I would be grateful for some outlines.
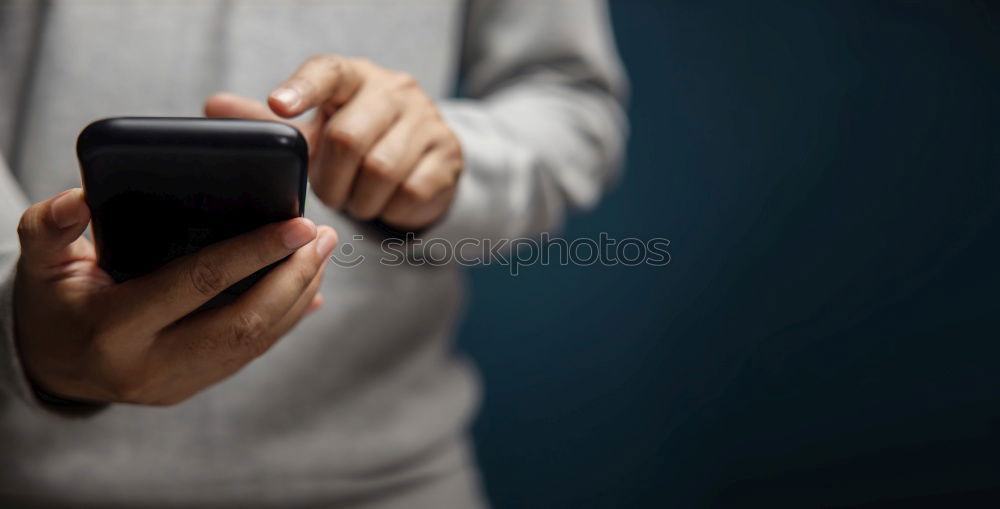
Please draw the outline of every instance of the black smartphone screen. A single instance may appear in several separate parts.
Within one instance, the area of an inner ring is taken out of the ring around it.
[[[282,123],[229,119],[124,117],[100,120],[89,125],[79,135],[77,148],[86,200],[92,214],[92,233],[101,267],[119,282],[147,273],[177,257],[183,256],[210,244],[249,231],[266,224],[303,215],[308,161],[306,141],[296,128]],[[259,278],[266,268],[226,291],[237,296]]]

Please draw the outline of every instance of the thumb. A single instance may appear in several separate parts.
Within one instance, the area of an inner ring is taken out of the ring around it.
[[[72,257],[71,245],[86,230],[90,217],[90,212],[84,200],[84,194],[81,188],[73,188],[45,201],[32,205],[22,214],[18,227],[18,233],[21,245],[21,266],[29,270],[40,271],[61,263]]]
[[[285,119],[273,113],[264,103],[229,93],[217,93],[210,97],[204,104],[204,112],[207,118],[232,118],[275,121],[287,123]]]

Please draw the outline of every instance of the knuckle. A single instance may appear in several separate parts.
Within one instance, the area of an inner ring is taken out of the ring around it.
[[[414,109],[425,113],[429,118],[432,123],[439,123],[443,122],[441,117],[433,100],[423,92],[419,87],[412,89],[416,92],[412,93]]]
[[[342,57],[335,55],[327,54],[321,56],[320,64],[324,67],[327,72],[338,75],[342,73],[346,64],[346,63]]]
[[[350,152],[356,152],[359,145],[359,137],[349,129],[332,123],[325,133],[326,138],[331,144],[340,149]]]
[[[339,58],[334,55],[321,53],[317,53],[312,55],[306,59],[307,63],[316,65],[321,66],[326,66],[337,65],[339,62]]]
[[[428,201],[439,198],[445,192],[454,188],[457,184],[459,176],[459,171],[443,171],[437,174],[436,174],[429,186],[428,193]]]
[[[434,183],[432,189],[432,198],[437,197],[442,192],[454,186],[457,176],[451,172],[439,174],[434,180]]]
[[[16,229],[18,236],[22,241],[31,236],[39,230],[40,217],[43,213],[39,210],[40,204],[36,204],[28,208],[21,216]]]
[[[432,149],[441,159],[441,168],[448,170],[460,170],[464,165],[464,154],[460,142],[451,130],[444,126],[434,134],[434,141],[432,144]]]
[[[16,230],[18,235],[20,239],[24,239],[30,234],[31,230],[29,223],[28,212],[25,212],[21,217],[18,223]]]
[[[443,148],[446,150],[455,150],[460,148],[461,142],[456,132],[452,127],[441,115],[440,111],[434,110],[431,115],[432,118],[427,122],[428,126],[427,131],[433,142],[434,148],[439,149]]]
[[[461,156],[461,144],[457,136],[452,129],[442,123],[441,126],[440,131],[437,136],[441,140],[440,145],[445,152],[445,156],[452,157]]]
[[[262,355],[267,349],[267,344],[264,340],[267,326],[260,314],[254,311],[246,311],[239,314],[233,325],[228,341],[230,348],[238,352],[245,352],[254,357]]]
[[[449,156],[451,169],[453,170],[453,178],[457,179],[460,174],[464,171],[465,163],[464,154],[459,146],[449,149]]]
[[[457,179],[464,170],[465,164],[464,156],[460,148],[458,149],[449,149],[446,153],[447,158],[445,164],[446,173],[448,185],[453,185],[457,184]]]
[[[433,196],[433,191],[430,186],[422,183],[411,181],[403,183],[400,187],[400,191],[406,199],[412,202],[422,203],[430,200]]]
[[[369,154],[365,159],[363,169],[367,174],[380,181],[391,182],[397,180],[395,169],[393,164],[389,162],[388,158],[380,154]]]
[[[226,278],[224,272],[218,264],[218,263],[206,257],[197,257],[188,272],[190,282],[195,291],[206,297],[211,297],[217,295],[226,289]]]
[[[393,73],[391,82],[395,88],[403,90],[410,90],[419,88],[417,79],[411,74],[407,72],[396,72]]]

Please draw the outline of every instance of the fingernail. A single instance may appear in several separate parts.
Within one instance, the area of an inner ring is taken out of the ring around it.
[[[283,104],[287,108],[291,109],[298,105],[301,99],[301,95],[296,90],[289,88],[280,88],[272,93],[272,97]]]
[[[322,230],[319,235],[316,245],[317,252],[324,258],[329,258],[337,242],[337,236],[332,230]]]
[[[51,206],[51,212],[54,223],[60,228],[67,228],[71,226],[79,224],[86,220],[88,213],[87,209],[82,199],[82,190],[78,189],[75,189],[65,192],[54,200]]]
[[[291,251],[297,249],[312,241],[316,236],[315,225],[307,219],[302,218],[286,229],[282,238],[284,246]]]

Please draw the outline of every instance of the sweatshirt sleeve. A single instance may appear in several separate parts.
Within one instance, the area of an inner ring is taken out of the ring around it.
[[[16,230],[20,216],[27,207],[27,202],[0,152],[0,401],[9,401],[13,399],[32,405],[38,404],[21,366],[14,336],[13,292],[15,275],[15,267],[20,251]]]
[[[460,140],[466,164],[454,202],[443,219],[420,236],[426,238],[441,238],[454,243],[461,239],[509,239],[559,228],[568,210],[592,207],[620,167],[627,126],[623,110],[627,83],[612,37],[606,2],[597,0],[473,0],[469,6],[461,74],[461,99],[445,100],[439,104],[442,115]]]

